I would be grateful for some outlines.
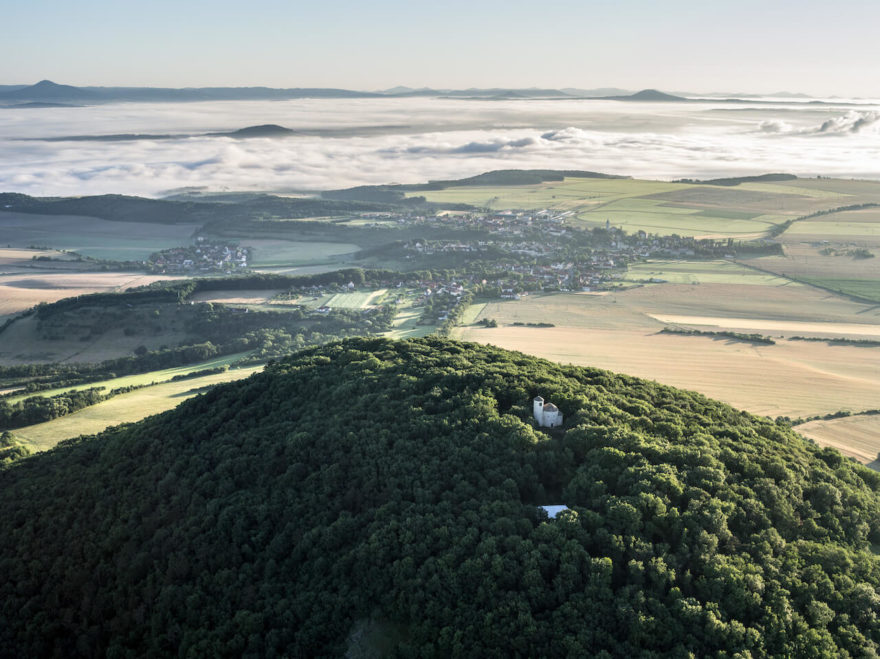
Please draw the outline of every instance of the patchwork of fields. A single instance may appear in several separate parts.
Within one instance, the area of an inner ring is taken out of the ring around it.
[[[666,235],[674,233],[685,236],[747,239],[763,236],[776,224],[818,211],[854,204],[880,202],[880,184],[864,181],[831,181],[823,179],[805,179],[768,183],[751,182],[728,186],[620,179],[567,178],[562,181],[523,186],[464,186],[413,193],[438,203],[467,203],[480,207],[495,209],[553,209],[575,211],[578,220],[588,225],[602,226],[607,221],[630,232],[641,231]]]
[[[581,293],[526,296],[520,301],[489,301],[474,315],[471,324],[456,330],[456,337],[518,350],[562,362],[595,366],[646,378],[703,393],[756,413],[771,416],[803,417],[845,410],[858,411],[880,407],[880,348],[830,344],[823,341],[792,341],[781,337],[799,336],[863,338],[880,338],[880,307],[863,304],[804,285],[722,261],[645,263],[629,273],[634,279],[662,278],[670,282],[599,294]],[[676,335],[659,333],[668,324],[703,330],[769,334],[776,338],[776,345],[762,345],[721,337]],[[484,319],[495,319],[500,327],[487,328],[473,324]],[[525,327],[525,323],[553,322],[554,328]]]
[[[479,301],[466,309],[455,337],[515,349],[560,361],[610,369],[694,390],[762,415],[797,417],[880,408],[880,348],[789,339],[793,336],[858,339],[880,339],[880,303],[880,259],[869,256],[880,250],[880,207],[829,213],[796,221],[777,237],[785,254],[728,261],[665,261],[634,264],[622,278],[625,289],[599,293],[532,294],[518,301]],[[438,203],[466,203],[493,209],[554,209],[571,212],[568,221],[587,226],[614,226],[657,234],[744,239],[768,236],[783,222],[814,213],[859,204],[880,203],[880,182],[807,179],[727,186],[618,179],[570,179],[527,186],[465,186],[413,193]],[[41,244],[102,258],[140,259],[159,249],[190,242],[194,226],[123,223],[83,218],[0,213],[3,242],[14,247],[0,251],[0,320],[37,303],[95,291],[118,290],[160,279],[137,274],[75,272],[76,264],[37,264],[30,257],[60,254],[16,249]],[[171,408],[201,387],[246,375],[258,369],[243,369],[177,382],[166,382],[117,397],[66,417],[14,432],[37,448],[45,448],[62,439]],[[35,339],[33,319],[24,319],[5,330],[0,351],[2,364],[57,360],[93,361],[131,351],[141,343],[152,349],[151,338],[109,335],[94,343],[74,337],[49,343]],[[242,238],[239,242],[253,248],[252,264],[259,269],[311,272],[332,269],[359,249],[355,244]],[[229,290],[200,295],[196,299],[259,309],[280,309],[295,304],[309,308],[365,309],[389,298],[387,290],[357,291],[284,300],[280,290]],[[821,444],[833,446],[865,463],[875,463],[880,446],[880,416],[855,416],[800,425],[798,430]],[[437,326],[418,324],[423,311],[402,291],[402,301],[388,337],[405,338],[431,334]],[[669,325],[699,330],[770,335],[777,343],[764,345],[727,337],[666,334],[660,331]],[[201,364],[87,385],[113,387],[167,380],[177,374],[212,366]],[[487,328],[476,323],[493,318],[499,327]],[[528,327],[529,323],[552,323],[554,327]]]

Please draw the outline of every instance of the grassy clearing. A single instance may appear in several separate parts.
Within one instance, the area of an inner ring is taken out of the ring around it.
[[[333,308],[354,309],[363,309],[376,303],[376,301],[387,293],[387,289],[381,289],[373,291],[364,291],[334,294],[325,302],[326,306]]]
[[[652,279],[660,279],[677,284],[703,284],[710,283],[766,286],[799,285],[785,278],[751,269],[730,261],[714,260],[710,261],[651,261],[631,265],[624,277],[624,281],[641,282]]]
[[[3,242],[14,247],[25,247],[37,245],[74,251],[90,257],[114,260],[144,260],[153,252],[190,243],[192,235],[199,225],[189,224],[170,225],[135,222],[115,222],[93,218],[73,216],[48,216],[2,212],[0,216],[0,232],[3,236]]]
[[[181,381],[164,383],[120,395],[67,416],[61,417],[48,422],[14,430],[14,435],[29,444],[32,450],[47,450],[63,440],[86,434],[95,434],[115,425],[139,421],[146,417],[175,407],[185,400],[199,393],[200,388],[240,379],[262,370],[262,366],[235,369],[220,373]]]
[[[31,316],[17,320],[4,330],[0,338],[0,364],[8,365],[25,363],[66,362],[97,362],[113,358],[129,356],[141,345],[151,350],[179,343],[187,339],[187,334],[182,329],[169,329],[154,335],[150,334],[126,336],[122,328],[111,329],[99,336],[83,341],[74,332],[64,339],[45,339],[40,336],[37,316]]]
[[[208,291],[197,294],[190,299],[197,302],[210,302],[234,305],[243,305],[247,306],[256,305],[266,305],[272,300],[274,296],[282,292],[282,289],[260,290],[228,290]]]
[[[460,320],[460,325],[469,325],[475,323],[477,319],[486,306],[486,303],[476,303],[468,306],[464,311]]]
[[[416,338],[426,336],[431,334],[437,329],[437,325],[422,325],[418,323],[422,313],[422,309],[414,307],[409,304],[405,304],[400,307],[396,316],[392,323],[392,329],[384,334],[384,336],[397,339]]]
[[[108,392],[113,389],[131,386],[141,386],[168,381],[176,376],[185,375],[201,370],[229,366],[249,354],[248,352],[241,352],[190,365],[177,367],[121,377],[95,382],[20,395],[5,399],[11,404],[33,395],[38,395],[47,397],[71,391],[98,387],[102,387]]]
[[[277,267],[306,265],[332,262],[342,256],[354,253],[361,249],[358,245],[347,243],[294,241],[275,239],[256,239],[242,238],[237,241],[242,245],[253,248],[251,263],[255,267]]]

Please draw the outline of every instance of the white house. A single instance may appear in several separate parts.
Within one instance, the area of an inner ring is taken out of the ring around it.
[[[539,396],[534,399],[533,403],[534,417],[538,422],[540,426],[553,428],[561,426],[563,421],[563,415],[555,405],[551,403],[545,403],[543,398]]]

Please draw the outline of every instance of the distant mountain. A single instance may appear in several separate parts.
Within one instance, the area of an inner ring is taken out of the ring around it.
[[[600,88],[590,89],[568,88],[563,88],[561,91],[569,95],[578,97],[595,98],[607,96],[624,96],[632,94],[633,91],[619,88]]]
[[[28,101],[39,102],[45,102],[96,101],[100,100],[100,96],[92,91],[74,86],[58,84],[48,80],[42,80],[34,85],[27,87],[4,92],[0,92],[0,102]]]
[[[53,142],[76,141],[124,141],[181,139],[192,137],[229,137],[241,139],[265,137],[285,137],[294,135],[297,131],[274,124],[266,124],[247,127],[235,131],[189,134],[112,134],[56,136],[44,138],[27,138],[27,141],[44,141]],[[51,104],[43,104],[48,108]]]
[[[182,102],[252,100],[288,100],[302,98],[358,98],[381,97],[382,94],[331,88],[296,88],[280,89],[264,87],[229,87],[177,88],[125,87],[97,87],[89,89],[108,102]]]
[[[218,136],[238,138],[282,137],[293,135],[297,131],[274,124],[266,124],[247,127],[235,131],[222,133],[208,133],[209,136]]]
[[[602,98],[606,100],[634,101],[641,102],[685,102],[691,100],[686,98],[669,94],[652,89],[646,89],[627,96],[607,96]]]
[[[33,109],[50,108],[65,108],[82,107],[82,105],[67,103],[33,101],[7,106],[5,106],[5,109],[10,109],[29,108]]]

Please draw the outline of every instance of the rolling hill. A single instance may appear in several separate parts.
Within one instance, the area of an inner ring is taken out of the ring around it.
[[[695,394],[600,370],[560,365],[499,349],[435,338],[407,341],[354,339],[291,355],[244,381],[216,388],[167,413],[20,460],[0,472],[0,568],[0,656],[13,656],[555,656],[864,656],[876,653],[880,639],[880,561],[870,548],[880,541],[880,476],[808,443],[789,429]],[[561,429],[541,430],[531,418],[531,399],[540,394],[565,414]],[[538,506],[568,506],[552,520]]]

